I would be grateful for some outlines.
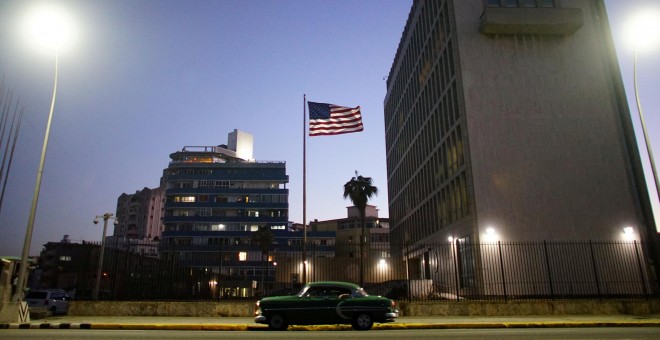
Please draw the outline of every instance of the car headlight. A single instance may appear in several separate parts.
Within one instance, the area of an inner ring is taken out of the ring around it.
[[[255,304],[255,308],[254,312],[255,316],[257,316],[261,314],[260,305],[260,301],[257,301]]]

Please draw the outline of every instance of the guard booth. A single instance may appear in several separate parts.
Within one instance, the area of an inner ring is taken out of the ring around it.
[[[2,304],[11,302],[12,297],[15,292],[17,282],[18,274],[20,267],[20,257],[3,256],[5,257],[0,257],[0,261],[2,266],[0,273],[0,303]]]
[[[18,287],[16,286],[18,274],[21,263],[20,258],[12,257],[0,257],[0,322],[22,323],[26,323],[30,321],[29,309],[26,302],[22,301],[18,302],[12,302],[12,295]]]

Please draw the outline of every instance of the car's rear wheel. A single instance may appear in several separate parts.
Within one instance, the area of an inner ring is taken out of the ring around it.
[[[56,314],[56,307],[54,306],[50,308],[47,313],[47,316],[52,316]]]
[[[355,317],[352,324],[353,328],[353,329],[361,331],[365,330],[369,330],[373,327],[373,321],[372,316],[366,313],[358,313]]]
[[[278,313],[279,314],[275,314],[271,315],[268,321],[269,328],[273,330],[282,331],[286,330],[288,327],[288,323],[286,319],[283,315]]]

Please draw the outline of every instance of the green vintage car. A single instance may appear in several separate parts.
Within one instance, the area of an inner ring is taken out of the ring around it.
[[[329,282],[312,282],[305,285],[297,295],[267,297],[257,301],[255,309],[255,322],[268,325],[271,330],[286,330],[291,325],[351,324],[355,330],[368,330],[372,328],[374,322],[380,323],[393,322],[398,316],[396,301],[380,296],[370,296],[362,288],[355,284],[343,282]]]

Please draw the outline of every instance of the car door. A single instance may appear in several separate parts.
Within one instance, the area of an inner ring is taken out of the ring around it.
[[[300,299],[301,314],[297,316],[301,319],[297,321],[301,324],[333,324],[338,323],[338,317],[335,311],[338,303],[339,303],[339,296],[334,294],[334,290],[329,286],[314,286],[307,290],[307,291]]]
[[[50,295],[50,299],[55,307],[57,313],[62,313],[66,312],[67,308],[68,301],[65,300],[65,293],[63,292],[51,292]]]

